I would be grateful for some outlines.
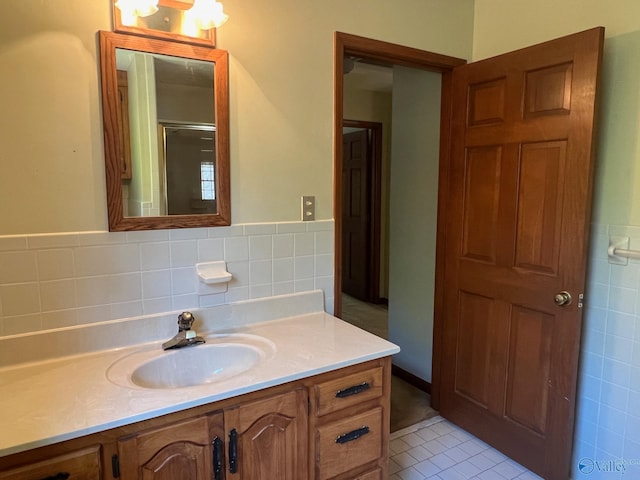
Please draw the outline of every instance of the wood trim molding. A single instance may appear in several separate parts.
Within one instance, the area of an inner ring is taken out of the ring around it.
[[[342,316],[342,303],[341,299],[342,285],[342,206],[343,185],[341,173],[343,166],[343,152],[342,135],[344,112],[343,104],[344,98],[344,66],[345,44],[343,36],[337,31],[334,35],[334,131],[333,137],[334,141],[334,167],[333,171],[334,175],[333,181],[334,185],[334,307],[334,315],[338,317]]]
[[[399,65],[439,72],[449,71],[457,66],[465,64],[466,60],[423,50],[340,32],[336,32],[336,38],[339,38],[344,48],[343,53],[347,55],[355,55],[368,61],[387,66]]]
[[[100,47],[101,81],[104,137],[106,185],[109,231],[120,231],[225,226],[231,225],[231,210],[229,142],[228,52],[224,50],[117,33],[102,30],[99,34]],[[119,114],[116,54],[116,49],[122,49],[210,62],[215,65],[213,87],[216,130],[215,141],[216,183],[217,213],[211,214],[169,215],[149,217],[140,216],[136,217],[125,216],[123,207],[121,162],[123,147],[118,127]]]
[[[431,394],[432,388],[432,384],[420,378],[396,365],[392,365],[392,374],[400,379],[401,379],[420,390],[426,393]]]
[[[441,357],[442,353],[444,297],[445,293],[444,282],[444,272],[446,245],[446,229],[448,209],[447,201],[449,188],[450,162],[450,153],[449,148],[440,147],[438,190],[437,231],[435,268],[434,315],[432,361],[432,382],[434,386],[431,399],[432,407],[438,411],[440,406]],[[442,73],[441,95],[440,146],[450,146],[451,128],[451,120],[453,103],[452,94],[452,71]]]

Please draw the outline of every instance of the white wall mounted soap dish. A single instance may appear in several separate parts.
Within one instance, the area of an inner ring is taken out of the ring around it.
[[[222,293],[227,291],[227,284],[234,276],[226,270],[226,261],[214,261],[210,262],[200,263],[196,264],[196,271],[198,275],[200,283],[198,294]]]

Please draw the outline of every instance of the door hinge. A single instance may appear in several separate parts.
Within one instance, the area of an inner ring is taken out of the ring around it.
[[[582,293],[581,292],[578,296],[578,308],[583,308],[584,298],[584,294]]]
[[[118,478],[120,477],[120,473],[119,458],[117,454],[112,455],[112,472],[113,478]]]

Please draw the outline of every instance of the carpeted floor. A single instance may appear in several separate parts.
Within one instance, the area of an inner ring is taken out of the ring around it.
[[[383,338],[388,339],[388,310],[386,305],[379,305],[363,302],[343,293],[342,298],[342,319],[358,327]]]
[[[391,398],[391,412],[390,431],[394,432],[431,418],[437,416],[439,413],[430,406],[430,395],[420,390],[401,379],[392,375]]]
[[[430,396],[424,392],[397,377],[393,376],[391,392],[391,433],[436,416],[438,412],[430,407]],[[378,305],[365,303],[347,295],[343,294],[342,299],[342,319],[358,327],[384,338],[388,338],[388,311],[385,305]]]

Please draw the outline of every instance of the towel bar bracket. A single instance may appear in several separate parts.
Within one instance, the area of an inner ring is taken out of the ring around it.
[[[610,264],[624,265],[628,265],[629,259],[640,259],[640,251],[630,250],[629,247],[630,240],[628,236],[619,236],[611,235],[609,239],[608,254],[608,259]]]

